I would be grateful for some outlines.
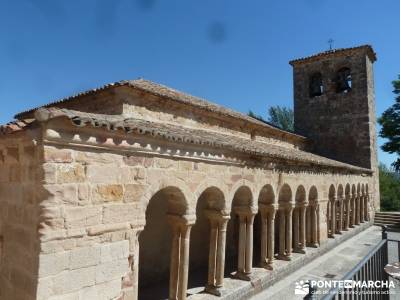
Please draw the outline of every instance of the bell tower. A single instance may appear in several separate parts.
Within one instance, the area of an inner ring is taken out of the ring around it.
[[[294,116],[295,132],[308,137],[312,142],[312,151],[323,156],[368,169],[377,170],[376,121],[374,91],[373,64],[376,60],[376,55],[371,46],[366,45],[352,48],[331,50],[304,58],[294,60],[289,63],[293,66],[294,86]]]

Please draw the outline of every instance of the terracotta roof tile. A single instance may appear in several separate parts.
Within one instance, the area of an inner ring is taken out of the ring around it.
[[[4,125],[1,125],[0,128],[0,134],[8,134],[17,132],[23,130],[30,125],[36,120],[32,118],[29,119],[19,120],[18,120],[10,122]]]
[[[210,112],[244,121],[268,130],[268,129],[280,135],[293,137],[294,139],[306,140],[306,138],[297,134],[283,130],[269,123],[262,122],[247,115],[213,103],[198,97],[193,96],[157,83],[142,79],[136,79],[138,80],[121,81],[105,85],[99,88],[89,90],[45,105],[42,107],[49,107],[56,106],[59,104],[71,101],[77,100],[86,95],[89,95],[120,86],[128,86],[137,90],[157,96],[158,96],[167,100],[186,104]],[[35,108],[18,114],[14,117],[17,119],[25,117],[29,115],[38,108]]]

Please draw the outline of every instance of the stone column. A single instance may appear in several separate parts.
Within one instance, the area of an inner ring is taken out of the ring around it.
[[[208,277],[208,281],[206,286],[205,291],[220,297],[221,295],[220,289],[223,285],[225,258],[226,230],[227,223],[230,217],[226,215],[224,215],[217,211],[211,210],[206,210],[205,213],[208,218],[210,222],[210,241],[209,254]]]
[[[352,228],[354,228],[355,222],[355,198],[353,194],[350,199],[351,205],[350,204],[351,208],[350,223],[349,227]]]
[[[299,236],[300,227],[299,209],[300,209],[299,207],[295,207],[292,214],[294,231],[293,234],[293,252],[299,252],[300,245],[298,244],[300,243]]]
[[[190,238],[191,225],[185,225],[181,229],[180,255],[179,274],[179,291],[178,289],[179,295],[179,299],[186,299],[188,279],[189,260],[189,256]]]
[[[359,200],[360,202],[360,197],[358,193],[355,197],[355,207],[356,205],[355,214],[355,225],[359,225],[360,223],[360,205]]]
[[[251,213],[246,216],[246,241],[245,262],[245,274],[249,274],[252,272],[253,252],[253,226],[255,214]]]
[[[278,211],[279,215],[279,249],[278,258],[281,259],[286,259],[285,252],[285,237],[286,231],[285,226],[286,228],[285,215],[285,210],[282,208],[281,207]]]
[[[239,236],[238,257],[238,272],[243,273],[244,273],[245,267],[245,257],[246,237],[246,218],[244,214],[239,214]]]
[[[260,204],[259,208],[261,215],[261,261],[260,263],[261,267],[271,270],[273,269],[274,247],[274,220],[275,210],[273,205]]]
[[[186,216],[168,215],[168,220],[171,226],[173,235],[171,251],[170,272],[169,300],[185,300],[186,298],[188,277],[189,255],[190,233],[191,227],[194,223],[194,218],[189,220]]]
[[[267,253],[268,260],[267,262],[268,266],[267,268],[272,270],[273,268],[274,253],[275,247],[275,232],[274,234],[275,228],[275,209],[271,209],[269,212],[268,219],[267,244],[268,242]]]
[[[334,237],[334,235],[336,232],[336,198],[334,197],[330,200],[331,210],[331,237]]]
[[[343,198],[338,198],[339,205],[339,209],[338,216],[336,232],[337,234],[341,234],[342,230],[343,220]]]
[[[369,195],[366,195],[365,198],[365,206],[364,204],[365,210],[365,219],[366,221],[370,221],[369,214]]]
[[[344,226],[343,230],[348,231],[350,220],[350,200],[349,196],[346,196],[345,201],[346,213],[344,222]]]
[[[311,212],[312,216],[311,218],[312,222],[312,231],[312,247],[316,248],[319,246],[318,241],[318,220],[317,213],[318,215],[317,205],[313,205],[311,208]]]
[[[217,254],[218,232],[218,221],[212,218],[209,218],[210,224],[210,239],[209,252],[208,273],[208,279],[206,289],[207,292],[210,286],[210,289],[215,288],[215,279],[217,264]]]
[[[225,215],[219,220],[218,225],[218,233],[217,254],[217,258],[216,279],[216,287],[222,287],[223,285],[224,273],[225,268],[226,236],[227,228],[227,224],[231,216]]]
[[[169,290],[169,300],[174,300],[178,299],[179,282],[178,281],[179,272],[180,256],[179,252],[180,248],[180,241],[181,235],[179,225],[176,223],[170,222],[172,230],[172,243],[171,250],[170,267]]]
[[[316,205],[317,215],[317,240],[319,246],[320,244],[320,236],[321,238],[320,229],[320,205],[318,204]]]
[[[363,223],[364,223],[364,195],[361,195],[360,198],[360,222]]]
[[[261,218],[261,246],[260,250],[261,258],[260,265],[264,268],[267,264],[267,258],[268,238],[268,211],[266,207],[262,207],[259,203],[259,207]]]
[[[306,206],[303,206],[299,207],[299,227],[300,225],[299,232],[299,245],[300,243],[299,249],[299,253],[305,253],[306,251]]]
[[[287,260],[291,260],[292,254],[292,216],[293,208],[291,207],[289,207],[286,211],[285,215],[286,223],[285,229],[286,235],[285,247],[286,253],[286,258]]]
[[[253,244],[253,225],[255,213],[250,208],[246,207],[238,207],[234,209],[236,213],[239,217],[240,222],[239,229],[239,240],[238,263],[238,268],[237,272],[235,276],[240,279],[249,281],[250,279],[249,275],[252,271]]]

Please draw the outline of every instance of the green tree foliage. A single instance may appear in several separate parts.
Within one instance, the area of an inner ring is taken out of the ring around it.
[[[380,136],[389,140],[385,143],[381,147],[383,151],[391,153],[396,153],[400,157],[400,74],[397,80],[392,82],[394,89],[393,93],[396,95],[395,102],[392,106],[387,109],[378,120],[379,123],[382,127],[380,131]],[[399,157],[392,165],[394,169],[398,172],[400,171],[400,159]]]
[[[268,116],[267,120],[265,119],[261,116],[256,114],[250,110],[248,114],[249,116],[254,118],[258,120],[272,125],[280,128],[287,131],[294,131],[294,114],[292,109],[287,107],[282,107],[278,105],[279,106],[273,106],[268,109]]]
[[[380,164],[379,169],[380,192],[381,202],[381,211],[400,211],[400,178],[399,174],[395,172],[388,169],[384,164]]]
[[[257,115],[257,114],[250,110],[249,109],[248,116],[249,116],[262,122],[267,123],[268,123],[261,115]]]

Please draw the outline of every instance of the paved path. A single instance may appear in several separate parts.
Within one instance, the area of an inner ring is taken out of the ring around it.
[[[254,300],[298,300],[303,299],[304,295],[294,295],[295,283],[301,280],[319,280],[340,279],[356,265],[381,239],[381,231],[380,227],[373,226],[352,238],[339,245],[332,250],[311,262],[268,288],[262,292],[249,299]],[[400,299],[400,297],[391,299]]]

